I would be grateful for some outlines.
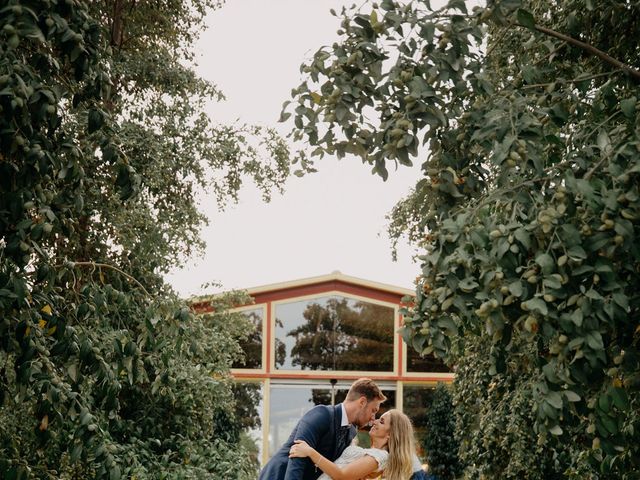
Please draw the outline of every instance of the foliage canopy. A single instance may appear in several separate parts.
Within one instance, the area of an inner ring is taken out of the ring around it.
[[[209,0],[83,2],[76,0],[8,0],[0,9],[0,471],[2,478],[201,478],[207,474],[223,478],[252,478],[255,469],[233,432],[242,424],[234,415],[229,366],[240,354],[236,338],[246,335],[247,322],[231,320],[225,310],[246,298],[219,299],[213,316],[197,320],[166,286],[161,275],[203,246],[198,233],[205,219],[197,207],[199,189],[216,192],[219,207],[236,198],[244,178],[251,177],[266,196],[290,174],[291,163],[286,146],[272,131],[256,127],[217,125],[204,114],[204,103],[221,96],[215,87],[195,74],[190,46],[203,27],[204,14],[219,3]]]
[[[633,478],[640,464],[640,371],[638,310],[640,306],[640,249],[638,241],[640,214],[640,140],[639,1],[609,1],[605,2],[493,0],[469,9],[463,0],[453,0],[437,9],[428,0],[384,1],[335,14],[342,19],[339,42],[319,50],[303,69],[308,78],[294,91],[293,105],[284,107],[283,118],[294,115],[294,136],[315,146],[314,155],[355,155],[385,179],[390,165],[409,165],[419,157],[423,173],[412,192],[392,212],[391,233],[397,236],[407,234],[423,251],[415,298],[405,311],[404,339],[421,353],[434,353],[457,368],[455,400],[460,424],[468,433],[460,450],[470,478],[532,478],[567,477]]]

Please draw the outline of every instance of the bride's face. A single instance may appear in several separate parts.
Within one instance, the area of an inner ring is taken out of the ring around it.
[[[379,419],[375,420],[369,432],[370,437],[384,439],[388,440],[390,432],[390,417],[388,412],[383,414]]]

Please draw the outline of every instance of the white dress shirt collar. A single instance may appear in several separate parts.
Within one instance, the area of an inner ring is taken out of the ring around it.
[[[350,426],[350,422],[349,422],[346,409],[344,403],[341,403],[342,416],[342,420],[341,425],[342,427],[349,426]]]

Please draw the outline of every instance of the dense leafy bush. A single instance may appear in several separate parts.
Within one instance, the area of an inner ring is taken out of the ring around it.
[[[406,234],[422,248],[422,266],[415,295],[405,312],[404,339],[421,353],[434,353],[457,368],[455,404],[469,444],[462,443],[469,478],[550,478],[634,478],[640,465],[640,329],[637,323],[640,305],[640,180],[640,72],[637,65],[640,36],[640,1],[581,1],[493,0],[469,9],[465,1],[452,0],[440,8],[431,8],[430,2],[385,0],[336,14],[342,18],[339,41],[318,51],[303,69],[309,76],[294,92],[295,108],[282,116],[295,115],[295,137],[315,145],[315,154],[357,155],[385,179],[390,165],[407,165],[420,158],[423,170],[414,190],[393,210],[392,234]]]
[[[197,209],[196,192],[208,188],[217,193],[219,206],[236,197],[244,177],[252,177],[265,194],[281,186],[291,167],[285,144],[269,130],[218,126],[204,114],[204,103],[219,96],[214,87],[193,73],[190,45],[202,27],[204,13],[218,4],[207,0],[89,2],[74,0],[7,0],[0,9],[0,477],[5,478],[224,478],[253,478],[256,472],[248,451],[236,445],[240,421],[236,418],[228,366],[240,354],[237,339],[246,334],[247,324],[224,313],[246,298],[218,299],[213,317],[195,318],[163,282],[161,275],[203,246],[198,234],[205,218]]]
[[[456,436],[456,425],[452,397],[447,386],[440,382],[435,389],[427,411],[424,436],[421,440],[425,451],[430,473],[440,480],[449,480],[457,478],[462,471],[462,466],[459,460],[459,442]]]

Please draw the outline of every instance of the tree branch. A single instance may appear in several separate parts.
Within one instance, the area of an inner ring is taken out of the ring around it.
[[[487,57],[492,53],[495,48],[499,45],[502,40],[509,31],[509,27],[505,27],[502,31],[499,36],[493,43],[488,50],[485,55]]]
[[[70,261],[68,263],[74,266],[86,266],[111,269],[119,273],[128,279],[136,284],[147,296],[151,297],[150,293],[146,290],[144,286],[135,278],[122,270],[114,266],[108,264],[102,263],[98,263],[86,261],[82,261],[76,262]],[[55,265],[58,268],[66,265]]]
[[[622,70],[617,69],[612,71],[592,75],[585,77],[578,77],[573,79],[567,80],[557,80],[553,82],[533,84],[524,85],[521,89],[543,88],[547,87],[553,84],[567,84],[576,83],[580,82],[587,81],[605,76],[610,76],[622,72]]]
[[[628,65],[612,57],[606,53],[589,44],[548,28],[537,25],[535,25],[534,29],[547,35],[555,37],[572,45],[583,49],[596,56],[611,65],[621,70],[640,81],[640,71],[635,69]],[[517,23],[515,24],[525,28],[529,28],[524,25]]]

